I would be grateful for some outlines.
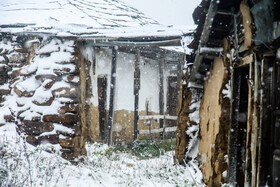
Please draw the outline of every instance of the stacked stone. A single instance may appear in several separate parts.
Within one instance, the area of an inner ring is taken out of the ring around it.
[[[19,44],[22,42],[21,39],[13,36],[3,36],[0,41],[0,107],[3,107],[5,100],[6,102],[6,96],[10,95],[11,89],[11,83],[12,85],[14,80],[15,81],[17,76],[18,76],[17,70],[25,64],[27,59],[28,54],[26,49],[22,48],[23,47]],[[10,111],[10,113],[4,113],[3,116],[6,122],[14,122],[14,119],[15,120],[13,116]],[[5,123],[1,122],[0,121],[0,126],[5,125]]]
[[[76,135],[79,116],[78,117],[79,89],[79,85],[80,81],[76,55],[73,41],[66,41],[54,38],[52,39],[29,38],[16,46],[19,46],[8,59],[8,64],[18,64],[18,66],[8,66],[11,70],[8,77],[3,75],[4,82],[9,84],[10,93],[15,100],[15,108],[11,108],[11,114],[4,118],[11,121],[14,120],[18,125],[19,131],[25,134],[28,142],[35,145],[47,142],[54,144],[60,144],[63,158],[72,159],[74,156],[74,140]],[[2,76],[0,67],[0,76]]]

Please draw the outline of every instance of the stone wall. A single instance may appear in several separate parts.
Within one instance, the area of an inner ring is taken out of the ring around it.
[[[61,146],[62,156],[68,160],[85,153],[83,136],[82,125],[79,112],[81,108],[80,79],[78,52],[75,41],[52,38],[43,38],[7,36],[2,36],[0,43],[0,82],[1,102],[0,109],[1,113],[0,118],[0,123],[3,125],[9,122],[13,122],[17,124],[19,132],[26,135],[26,140],[33,145],[37,145],[43,143],[59,144]]]

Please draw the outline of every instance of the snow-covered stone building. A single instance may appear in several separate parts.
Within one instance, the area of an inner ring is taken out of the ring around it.
[[[280,68],[279,64],[280,32],[279,24],[280,20],[279,8],[280,4],[277,0],[235,0],[231,1],[223,0],[202,0],[200,5],[194,10],[193,17],[195,22],[198,26],[195,32],[193,42],[188,46],[196,51],[192,55],[188,55],[183,78],[185,83],[182,87],[183,96],[179,106],[177,144],[175,159],[182,164],[186,156],[190,158],[192,153],[190,140],[197,134],[198,139],[197,144],[199,155],[198,159],[202,170],[204,181],[208,186],[220,186],[224,183],[233,186],[280,186],[280,169],[279,102],[279,92]]]
[[[117,0],[62,0],[58,1],[44,0],[39,1],[31,0],[21,1],[9,0],[0,2],[0,126],[9,123],[17,123],[19,132],[25,135],[28,142],[34,145],[46,142],[60,145],[64,157],[70,159],[86,152],[85,145],[86,140],[115,142],[119,143],[133,140],[149,129],[145,119],[161,118],[157,121],[152,121],[152,128],[160,129],[160,133],[169,126],[175,126],[177,99],[177,81],[183,59],[184,53],[169,46],[181,46],[181,36],[190,35],[191,31],[187,28],[165,27],[136,10]],[[144,117],[147,115],[160,115],[152,117]]]

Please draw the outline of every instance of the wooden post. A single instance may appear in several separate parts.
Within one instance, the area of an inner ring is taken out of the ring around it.
[[[110,92],[109,110],[108,128],[107,135],[107,141],[108,145],[111,145],[112,143],[112,130],[113,126],[114,108],[114,95],[116,83],[116,74],[117,56],[117,51],[116,46],[112,48],[112,58],[111,71],[111,75]]]
[[[164,58],[163,57],[161,61],[159,61],[159,111],[160,115],[164,115],[164,94],[163,83],[164,85],[163,76],[163,67],[165,60],[164,62]],[[163,119],[161,119],[159,120],[160,124],[160,128],[163,128]],[[160,134],[161,138],[163,136],[163,132],[161,132]]]
[[[135,59],[136,57],[135,62],[134,81],[134,140],[136,140],[138,136],[138,125],[139,113],[138,115],[139,108],[138,104],[139,100],[140,80],[140,70],[139,66],[140,62],[140,51],[138,48],[136,51]]]

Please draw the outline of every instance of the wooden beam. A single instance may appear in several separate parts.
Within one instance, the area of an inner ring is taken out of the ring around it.
[[[135,62],[134,79],[134,140],[136,140],[138,135],[138,125],[139,113],[138,115],[139,109],[138,103],[139,101],[140,80],[140,66],[139,68],[140,62],[140,51],[138,48],[136,51],[135,58]]]
[[[205,46],[207,44],[211,30],[212,25],[217,11],[220,0],[211,0],[210,4],[203,28],[202,34],[201,35],[197,53],[195,59],[194,64],[191,71],[190,78],[190,82],[196,82],[197,77],[196,76],[196,75],[201,64],[203,59],[203,55],[201,55],[199,51],[201,47]]]
[[[156,133],[172,132],[175,132],[177,128],[178,127],[167,127],[165,128],[153,129],[152,128],[150,133],[150,130],[139,130],[139,134],[143,134]]]
[[[117,51],[116,47],[113,47],[112,50],[112,58],[111,71],[111,75],[110,92],[109,110],[108,128],[107,137],[107,141],[108,145],[111,145],[112,143],[112,131],[113,127],[114,109],[114,99],[115,93],[116,79],[116,75],[117,57]]]

